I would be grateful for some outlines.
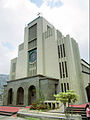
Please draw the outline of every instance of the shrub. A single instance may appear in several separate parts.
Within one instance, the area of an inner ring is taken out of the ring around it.
[[[37,108],[37,104],[36,103],[32,103],[32,105],[30,105],[30,110],[35,110]]]
[[[47,109],[47,106],[43,103],[45,102],[39,102],[41,103],[36,104],[38,103],[32,103],[34,104],[30,105],[30,110],[40,110]]]

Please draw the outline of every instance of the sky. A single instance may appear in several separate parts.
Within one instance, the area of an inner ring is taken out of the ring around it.
[[[66,36],[68,34],[75,39],[79,46],[80,53],[80,57],[88,62],[89,60],[89,0],[0,0],[0,74],[9,74],[10,70],[10,60],[18,56],[18,45],[21,44],[24,40],[24,29],[27,24],[31,21],[36,18],[38,13],[40,12],[44,18],[48,20],[49,22],[55,26],[55,28],[62,32],[63,35]]]

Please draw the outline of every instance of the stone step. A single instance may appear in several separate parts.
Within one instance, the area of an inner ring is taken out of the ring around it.
[[[79,107],[67,107],[66,110],[67,113],[78,114],[80,114],[82,116],[82,120],[86,120],[86,113],[85,108]]]
[[[11,116],[15,113],[11,113],[5,112],[0,111],[0,115]]]

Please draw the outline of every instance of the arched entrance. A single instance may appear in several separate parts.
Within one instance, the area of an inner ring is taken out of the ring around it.
[[[21,86],[19,89],[18,87],[17,94],[17,105],[24,105],[24,90]]]
[[[11,87],[8,92],[8,105],[11,105],[12,104],[13,96],[13,91]]]
[[[90,82],[89,84],[86,88],[86,90],[88,102],[90,102]]]
[[[28,92],[28,105],[32,104],[36,99],[36,90],[35,85],[34,87],[33,85],[29,87]]]

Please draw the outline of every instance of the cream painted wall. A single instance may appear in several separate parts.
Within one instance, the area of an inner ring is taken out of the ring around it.
[[[74,39],[71,39],[72,41],[73,52],[75,65],[76,75],[76,81],[77,87],[75,88],[78,93],[79,97],[78,98],[80,103],[84,103],[84,99],[82,98],[85,98],[84,89],[82,81],[82,79],[81,72],[82,74],[81,67],[81,62],[79,50],[78,45]]]
[[[67,61],[68,77],[69,78],[63,78],[61,79],[60,77],[60,83],[69,83],[70,89],[75,91],[79,96],[78,99],[78,103],[82,103],[84,102],[83,97],[84,95],[83,94],[84,90],[83,85],[81,81],[81,71],[80,56],[78,46],[78,44],[74,41],[76,40],[71,39],[69,35],[67,35],[67,36],[63,38],[63,36],[60,38],[58,38],[58,44],[63,44],[64,42],[66,53],[66,57],[64,58],[59,59],[59,62]]]
[[[47,31],[47,25],[51,27],[52,28],[54,27],[46,21],[46,20],[41,17],[41,18],[42,19],[38,20],[37,29],[37,74],[40,74],[56,78],[59,78],[59,69],[58,62],[57,47],[57,42],[55,38],[55,29],[53,29],[53,36],[49,37],[46,39],[43,38],[43,33]]]
[[[27,66],[28,62],[28,54],[27,50],[28,46],[28,41],[27,43],[28,39],[28,30],[29,29],[25,28],[24,33],[24,46],[23,50],[19,51],[18,49],[18,55],[17,62],[16,75],[16,79],[23,78],[23,77],[27,77],[27,71],[28,67],[27,69],[28,65]]]
[[[57,41],[55,38],[55,30],[53,27],[52,32],[52,36],[48,37],[49,38],[44,39],[44,56],[45,54],[44,59],[45,69],[44,67],[45,71],[45,75],[48,76],[56,78],[59,78],[59,69],[58,56]]]
[[[17,66],[17,58],[15,58],[11,60],[10,69],[10,73],[9,80],[13,80],[12,79],[13,74],[15,77],[14,79],[16,79],[16,69],[14,73],[12,71],[12,67],[13,63],[16,63],[16,68]]]
[[[43,63],[43,42],[42,38],[43,28],[43,21],[42,17],[38,20],[37,25],[37,74],[42,74],[43,76],[44,71],[44,69],[43,66],[44,68]]]
[[[17,61],[16,76],[16,80],[17,79],[25,77],[25,58],[24,49],[20,51],[19,50]]]

